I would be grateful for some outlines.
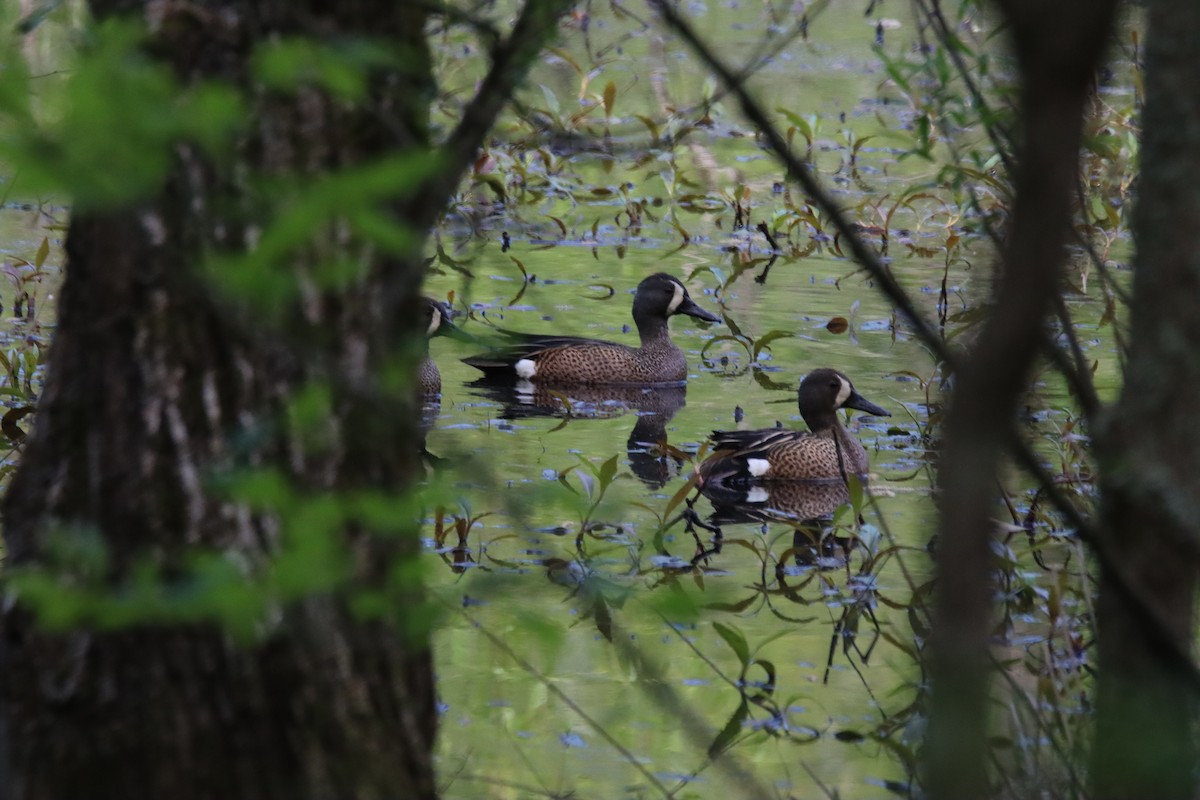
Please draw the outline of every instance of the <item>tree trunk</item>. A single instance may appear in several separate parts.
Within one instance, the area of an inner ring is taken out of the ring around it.
[[[1191,0],[1151,0],[1145,57],[1145,103],[1139,196],[1134,226],[1137,249],[1131,317],[1131,346],[1125,385],[1106,427],[1097,434],[1103,469],[1103,536],[1114,563],[1123,567],[1123,575],[1102,574],[1099,603],[1099,671],[1097,735],[1093,756],[1093,795],[1098,798],[1195,798],[1199,763],[1196,735],[1197,687],[1192,663],[1200,526],[1200,427],[1196,420],[1196,399],[1200,394],[1200,360],[1196,353],[1200,324],[1195,305],[1200,294],[1200,75],[1194,52],[1200,29],[1200,6]],[[1128,590],[1138,594],[1150,613],[1138,613],[1129,603]]]
[[[214,165],[183,144],[162,190],[135,209],[78,212],[70,223],[59,320],[36,424],[4,503],[8,569],[36,568],[52,562],[54,547],[100,538],[107,553],[105,580],[116,589],[147,562],[168,579],[188,575],[188,557],[198,548],[218,553],[254,576],[294,531],[270,513],[254,512],[211,490],[211,479],[228,468],[274,466],[305,497],[344,490],[393,492],[411,481],[416,465],[413,397],[377,384],[417,314],[418,262],[379,258],[362,246],[351,254],[369,265],[360,283],[343,292],[311,292],[268,336],[196,276],[200,254],[244,250],[252,221],[235,210],[261,202],[241,188],[245,174],[319,175],[426,142],[425,120],[431,83],[421,4],[362,0],[334,4],[225,0],[198,4],[95,3],[97,16],[132,7],[154,14],[146,49],[168,62],[183,81],[220,77],[242,87],[252,98],[251,128],[238,148],[238,164]],[[394,584],[392,566],[417,551],[416,522],[402,521],[384,537],[365,520],[350,519],[337,534],[349,556],[349,576],[328,591],[260,615],[237,642],[224,627],[205,620],[108,628],[110,620],[60,633],[43,630],[21,605],[6,612],[0,654],[2,674],[0,796],[4,798],[366,798],[435,796],[431,752],[436,719],[427,635],[411,620],[420,606],[419,586]],[[370,99],[355,106],[312,89],[266,94],[254,90],[248,63],[255,45],[274,36],[377,38],[405,53],[404,65],[371,75]],[[319,445],[285,426],[284,403],[306,381],[330,388],[331,414]],[[316,232],[312,245],[294,254],[298,271],[350,246],[335,232]],[[381,591],[389,607],[370,620],[350,612],[343,588]]]
[[[1012,432],[1018,399],[1026,386],[1046,319],[1061,283],[1064,248],[1071,222],[1070,202],[1076,182],[1083,112],[1093,77],[1109,33],[1116,0],[1076,0],[1051,4],[1029,0],[1000,0],[1020,69],[1021,144],[1018,152],[1012,220],[1003,248],[999,281],[989,316],[970,352],[961,360],[947,420],[939,474],[941,516],[939,528],[938,581],[933,637],[931,714],[925,773],[930,797],[959,799],[987,795],[987,677],[991,669],[989,651],[993,617],[992,552],[991,547],[997,464]]]

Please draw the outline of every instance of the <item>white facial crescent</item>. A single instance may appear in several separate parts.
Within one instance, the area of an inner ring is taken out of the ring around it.
[[[683,301],[685,296],[685,291],[683,286],[678,283],[674,283],[674,292],[673,297],[669,304],[667,309],[668,315],[674,314]]]
[[[844,403],[848,400],[852,390],[851,384],[844,378],[839,377],[841,388],[837,396],[834,408],[839,409],[843,407]]]

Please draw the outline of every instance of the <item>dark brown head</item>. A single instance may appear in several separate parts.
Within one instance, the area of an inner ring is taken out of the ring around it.
[[[822,368],[813,371],[804,377],[799,387],[798,398],[799,411],[809,428],[814,432],[827,429],[837,424],[837,411],[844,408],[857,409],[876,416],[890,416],[890,412],[865,399],[855,390],[847,377],[834,369]]]
[[[422,308],[424,316],[426,338],[432,338],[436,336],[453,334],[457,330],[452,321],[453,311],[446,303],[427,297],[422,297]]]
[[[686,289],[680,281],[665,273],[657,273],[644,279],[637,287],[633,305],[633,317],[641,332],[646,324],[656,327],[665,325],[666,319],[674,314],[684,314],[709,322],[720,322],[720,318],[698,306],[690,297]]]

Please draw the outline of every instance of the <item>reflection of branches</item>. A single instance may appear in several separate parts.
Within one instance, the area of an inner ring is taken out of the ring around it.
[[[939,42],[949,55],[975,106],[980,112],[984,130],[1010,177],[1014,174],[1013,144],[1011,132],[1000,128],[986,98],[963,59],[961,43],[946,21],[939,0],[914,0],[915,7],[923,18],[932,21]],[[1056,293],[1054,311],[1061,321],[1074,363],[1067,361],[1048,331],[1043,334],[1042,348],[1069,383],[1091,423],[1095,423],[1100,405],[1092,378],[1076,336],[1073,323],[1060,293]],[[1003,240],[990,222],[975,191],[972,187],[969,192],[971,206],[982,222],[983,229],[998,251],[1003,251]],[[1086,236],[1072,228],[1073,237],[1086,251],[1109,286],[1116,286],[1103,262]],[[1083,186],[1076,175],[1075,188],[1081,207],[1086,207]],[[956,161],[962,161],[952,138],[947,137],[947,145]],[[1117,285],[1116,292],[1128,303],[1128,295]]]
[[[878,281],[887,297],[896,305],[916,330],[919,337],[933,348],[940,359],[950,361],[950,355],[931,327],[879,259],[858,236],[828,192],[819,184],[808,166],[793,155],[786,141],[735,74],[703,43],[688,23],[664,0],[653,0],[653,4],[663,18],[688,44],[731,91],[738,100],[745,115],[759,130],[766,144],[784,163],[789,173],[826,214],[839,234],[847,241],[854,259]]]
[[[1071,181],[1076,180],[1080,120],[1088,82],[1111,20],[1113,3],[1067,3],[1052,8],[1014,0],[1004,3],[1021,58],[1027,130],[1011,233],[1003,249],[1005,268],[995,310],[983,330],[970,363],[952,357],[867,245],[859,241],[811,173],[797,159],[746,90],[665,1],[654,0],[659,13],[727,84],[763,137],[837,227],[855,257],[909,321],[916,333],[958,376],[942,473],[944,492],[943,531],[948,533],[939,552],[941,580],[937,669],[930,742],[932,788],[938,796],[978,795],[984,786],[982,767],[986,745],[980,723],[986,709],[985,690],[991,567],[989,506],[996,462],[1001,449],[1009,449],[1022,467],[1033,475],[1096,553],[1105,583],[1146,644],[1189,691],[1200,689],[1200,673],[1186,648],[1132,577],[1128,564],[1116,560],[1111,545],[1098,539],[1091,523],[1056,486],[1027,443],[1012,429],[1012,410],[1032,358],[1045,341],[1042,325],[1059,287],[1063,246],[1069,230]],[[1171,519],[1190,518],[1166,485],[1141,485]],[[1054,360],[1069,378],[1079,370],[1063,357]]]
[[[844,652],[847,661],[855,671],[875,706],[886,721],[887,715],[872,691],[856,660],[851,655],[851,649],[858,656],[858,660],[864,665],[868,663],[870,656],[881,637],[880,625],[871,606],[871,599],[874,593],[873,589],[854,589],[854,602],[843,606],[841,617],[836,621],[831,635],[828,656],[822,682],[828,684],[836,653],[838,640],[842,639]],[[873,631],[870,644],[864,652],[858,644],[858,625],[864,615],[870,623]]]

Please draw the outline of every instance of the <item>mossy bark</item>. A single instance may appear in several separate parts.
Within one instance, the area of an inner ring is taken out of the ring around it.
[[[381,2],[287,2],[133,3],[96,1],[96,14],[146,13],[148,51],[171,65],[184,83],[215,78],[233,82],[251,98],[251,116],[233,164],[215,164],[184,144],[161,191],[133,209],[79,212],[71,219],[57,329],[38,418],[3,506],[9,568],[43,564],[47,531],[70,528],[97,532],[109,552],[108,580],[117,587],[138,561],[149,560],[170,574],[194,548],[218,549],[252,565],[270,559],[278,544],[278,522],[209,491],[208,479],[230,466],[273,466],[307,491],[396,490],[410,482],[416,469],[416,414],[403,410],[411,398],[378,386],[377,376],[392,364],[417,314],[420,263],[352,251],[368,265],[360,281],[343,292],[304,292],[305,302],[268,330],[197,277],[203,254],[244,251],[252,237],[256,198],[242,185],[245,174],[319,175],[426,142],[425,122],[432,85],[421,4]],[[431,752],[436,720],[431,659],[420,625],[403,624],[420,606],[419,586],[389,587],[396,604],[394,619],[363,620],[336,591],[285,606],[249,646],[208,623],[139,625],[116,631],[45,632],[20,605],[5,614],[0,665],[5,675],[0,733],[4,753],[0,798],[414,798],[435,796]],[[400,66],[371,76],[370,98],[353,105],[311,89],[283,96],[255,88],[248,61],[258,43],[292,34],[330,40],[363,36],[390,43],[408,54]],[[415,521],[403,536],[373,536],[364,522],[342,531],[356,569],[355,586],[383,586],[389,565],[416,553]],[[326,445],[314,451],[283,423],[287,398],[308,380],[327,383],[334,399]],[[329,249],[354,246],[333,230],[296,253],[297,275]]]

